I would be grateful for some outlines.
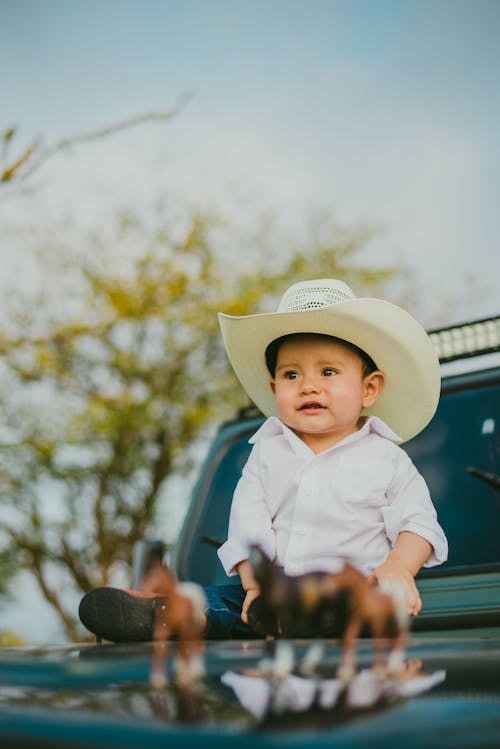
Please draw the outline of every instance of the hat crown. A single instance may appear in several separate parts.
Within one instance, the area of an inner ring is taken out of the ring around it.
[[[287,289],[283,295],[278,307],[278,312],[293,312],[306,311],[312,309],[316,309],[347,301],[356,298],[350,287],[342,281],[335,279],[320,279],[309,281],[295,283]]]

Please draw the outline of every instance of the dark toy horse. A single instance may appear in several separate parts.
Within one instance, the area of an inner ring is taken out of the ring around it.
[[[252,547],[250,559],[256,581],[260,588],[260,595],[251,604],[248,611],[249,625],[259,634],[284,638],[305,637],[321,638],[330,637],[340,637],[342,642],[342,654],[338,673],[341,679],[349,680],[355,672],[357,641],[362,632],[369,632],[374,639],[373,666],[383,673],[397,670],[402,664],[407,636],[408,606],[405,596],[399,588],[394,589],[394,595],[383,592],[368,584],[366,578],[350,564],[345,563],[342,570],[337,573],[311,573],[295,577],[288,576],[257,547]]]

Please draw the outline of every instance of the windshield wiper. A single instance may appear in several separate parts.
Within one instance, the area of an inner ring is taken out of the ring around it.
[[[482,471],[473,467],[467,467],[467,472],[471,475],[484,481],[494,488],[496,491],[500,491],[500,478],[497,474]]]
[[[219,548],[224,543],[224,539],[219,538],[206,535],[200,535],[198,539],[208,544],[217,548]]]

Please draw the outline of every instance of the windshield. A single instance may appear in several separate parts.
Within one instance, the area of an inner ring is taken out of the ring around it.
[[[488,474],[497,476],[500,472],[500,445],[498,432],[500,408],[500,384],[487,387],[470,388],[448,393],[442,396],[436,416],[424,432],[403,446],[427,481],[442,526],[449,540],[449,558],[444,566],[422,571],[423,575],[458,570],[464,566],[487,567],[500,564],[500,492],[483,478]],[[200,501],[201,511],[193,529],[183,576],[196,580],[202,584],[227,583],[227,579],[216,554],[217,545],[226,539],[228,517],[232,494],[250,450],[248,438],[256,430],[255,421],[250,430],[240,434],[220,454],[213,474]]]

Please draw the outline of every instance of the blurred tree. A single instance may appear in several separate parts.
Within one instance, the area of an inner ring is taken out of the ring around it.
[[[22,192],[33,190],[34,179],[43,166],[57,154],[70,151],[83,144],[104,140],[118,133],[152,122],[164,123],[176,116],[191,96],[185,92],[178,100],[175,106],[170,110],[148,112],[113,123],[98,129],[63,138],[49,145],[45,144],[41,137],[35,137],[28,144],[20,145],[18,128],[13,126],[0,133],[0,199],[16,197]],[[0,557],[0,596],[8,594],[8,584],[17,572],[16,560],[8,553]]]
[[[129,565],[133,544],[148,534],[163,535],[165,529],[155,527],[162,487],[167,478],[189,466],[189,447],[214,420],[230,415],[246,399],[229,368],[221,342],[216,314],[219,309],[234,314],[273,309],[286,285],[308,276],[342,277],[360,292],[374,293],[397,272],[391,268],[368,270],[359,265],[359,255],[370,233],[362,229],[349,232],[335,231],[278,261],[274,252],[266,252],[258,266],[247,272],[237,257],[230,263],[218,249],[214,219],[194,213],[181,234],[162,226],[142,240],[151,249],[129,262],[107,264],[93,245],[88,247],[85,260],[69,260],[65,271],[72,280],[71,298],[54,303],[55,285],[36,306],[25,304],[21,313],[0,331],[0,400],[5,425],[0,432],[0,551],[32,572],[45,599],[57,611],[69,639],[77,639],[76,612],[65,605],[65,590],[80,594],[96,586],[108,584]],[[137,231],[137,222],[130,219],[121,223],[119,245],[127,233]],[[79,298],[78,312],[66,312],[75,308],[75,295]]]

